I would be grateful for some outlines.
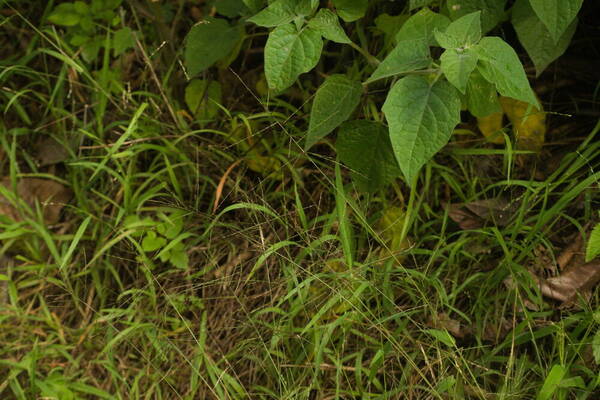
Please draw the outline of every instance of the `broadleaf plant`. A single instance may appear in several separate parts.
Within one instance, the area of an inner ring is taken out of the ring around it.
[[[359,103],[362,92],[362,85],[358,82],[352,80],[343,75],[332,75],[326,79],[316,93],[311,113],[305,147],[307,149],[311,147],[319,140],[328,134],[349,118],[352,113]]]
[[[392,147],[397,160],[408,183],[413,182],[422,166],[448,142],[454,128],[460,121],[460,111],[461,101],[458,93],[447,81],[441,80],[431,83],[424,77],[412,75],[400,79],[391,89],[382,109],[388,122]]]
[[[446,145],[460,119],[461,109],[467,109],[474,117],[483,118],[500,111],[499,95],[521,101],[539,109],[540,104],[532,89],[520,59],[513,47],[497,34],[499,25],[507,21],[513,24],[519,40],[534,64],[538,75],[567,48],[577,24],[577,16],[583,0],[455,0],[410,0],[405,2],[405,12],[400,15],[372,13],[380,7],[365,0],[333,0],[327,3],[314,0],[243,0],[246,10],[256,12],[245,22],[270,30],[264,49],[264,73],[271,94],[280,95],[296,83],[301,75],[318,66],[323,80],[312,98],[304,146],[307,150],[338,128],[338,156],[350,169],[359,190],[372,191],[384,186],[400,171],[409,185],[414,185],[422,167]],[[191,66],[187,56],[186,61],[192,74],[203,71],[229,51],[231,43]],[[345,47],[362,57],[353,59],[350,64],[329,62],[330,50]],[[379,45],[367,42],[363,23],[367,14],[375,23],[374,29],[383,39]],[[379,105],[387,123],[388,135],[382,135],[382,114],[372,113],[374,105]],[[185,55],[194,53],[188,47],[199,45],[189,33]],[[243,32],[223,20],[217,22],[209,17],[206,21]],[[389,155],[393,155],[397,165],[390,164]],[[344,122],[353,117],[367,120]],[[377,151],[365,150],[370,146],[378,146]],[[192,30],[208,29],[196,26]]]
[[[189,76],[193,77],[204,71],[218,61],[226,57],[235,47],[237,43],[242,37],[242,29],[240,25],[234,26],[230,26],[226,20],[219,18],[209,17],[197,24],[191,29],[186,38],[186,44],[184,57]]]

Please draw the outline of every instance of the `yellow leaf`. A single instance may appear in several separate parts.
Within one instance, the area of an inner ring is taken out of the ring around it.
[[[282,165],[280,160],[272,156],[263,156],[252,154],[246,160],[249,169],[253,171],[257,172],[266,177],[269,177],[278,180],[283,180],[283,172]]]
[[[502,133],[503,121],[503,112],[497,112],[481,118],[477,117],[477,124],[479,129],[489,142],[497,144],[501,144],[505,142],[504,141]]]
[[[516,138],[517,148],[539,152],[545,140],[546,128],[546,119],[545,112],[527,103],[510,98],[501,96],[499,99],[502,107],[513,127],[513,131]]]
[[[399,207],[388,207],[383,213],[377,223],[378,235],[385,245],[381,252],[382,257],[387,257],[394,256],[401,261],[403,257],[402,253],[409,248],[410,244],[409,240],[405,237],[402,241],[403,226],[404,228],[405,213],[403,209]]]

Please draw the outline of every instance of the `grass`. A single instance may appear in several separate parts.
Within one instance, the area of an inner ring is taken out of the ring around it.
[[[575,307],[563,308],[542,297],[527,270],[549,275],[558,254],[587,223],[597,219],[600,145],[596,137],[599,127],[586,120],[577,128],[583,140],[556,149],[565,153],[540,178],[511,150],[493,149],[479,140],[466,147],[458,137],[425,169],[412,192],[399,180],[389,190],[366,197],[354,190],[348,173],[325,144],[314,154],[303,153],[300,144],[306,124],[306,108],[294,101],[256,99],[235,76],[228,83],[244,93],[240,110],[224,108],[215,120],[203,124],[188,119],[183,111],[179,62],[161,60],[159,47],[149,39],[138,52],[128,89],[107,56],[87,64],[62,38],[57,29],[42,23],[34,2],[4,3],[0,83],[4,118],[0,125],[0,172],[9,182],[0,193],[19,215],[18,222],[3,216],[0,229],[2,287],[0,305],[0,393],[2,398],[111,399],[477,399],[593,399],[600,391],[598,373],[591,346],[600,322],[598,290]],[[490,223],[478,229],[462,230],[450,219],[445,204],[495,198],[500,195],[514,205],[514,219],[506,226]],[[60,220],[49,224],[43,213],[44,205],[14,194],[17,182],[28,177],[53,180],[72,190],[72,199],[63,207]],[[62,152],[59,162],[40,165],[40,152],[44,158]],[[39,144],[50,137],[59,147]],[[503,282],[512,277],[511,289]]]

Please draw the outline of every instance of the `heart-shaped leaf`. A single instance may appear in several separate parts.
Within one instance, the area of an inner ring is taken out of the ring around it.
[[[311,147],[318,141],[332,131],[342,123],[348,119],[360,101],[362,93],[362,85],[358,82],[351,80],[344,75],[332,75],[326,79],[324,83],[320,86],[316,93],[311,112],[308,132],[305,145],[305,150]]]
[[[390,138],[395,156],[408,183],[412,184],[422,166],[432,158],[448,141],[454,128],[460,122],[460,114],[461,102],[459,94],[455,88],[446,81],[440,80],[431,85],[424,77],[411,75],[400,79],[391,89],[383,106],[383,111],[388,122],[390,131]]]
[[[480,61],[478,68],[484,78],[489,82],[495,85],[498,92],[503,95],[526,102],[537,107],[539,106],[537,99],[530,85],[522,65],[517,54],[513,48],[499,37],[484,37],[479,43],[476,49],[478,53]]]
[[[186,38],[186,42],[184,54],[185,62],[189,76],[195,76],[211,66],[216,62],[225,57],[233,50],[240,39],[242,34],[241,26],[230,26],[226,20],[211,17],[207,17],[206,19],[193,26]]]
[[[336,149],[341,161],[351,169],[353,179],[359,189],[368,192],[373,192],[383,187],[398,177],[401,173],[393,152],[387,127],[377,122],[363,120],[347,121],[340,127],[336,144]]]
[[[264,53],[265,61],[265,75],[270,88],[279,92],[284,90],[293,84],[300,74],[310,71],[317,63],[321,54],[323,43],[320,33],[308,27],[298,30],[294,24],[287,24],[276,27],[270,34],[266,44]]]
[[[575,17],[571,23],[556,43],[550,32],[544,24],[533,11],[528,0],[518,0],[513,7],[512,12],[512,23],[519,39],[535,66],[537,77],[543,72],[549,64],[562,55],[566,50],[575,32],[579,20]]]
[[[528,0],[531,6],[539,18],[547,28],[554,42],[557,43],[561,37],[571,24],[577,15],[582,5],[583,0]]]

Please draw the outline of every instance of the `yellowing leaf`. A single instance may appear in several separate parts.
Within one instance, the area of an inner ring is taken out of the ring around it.
[[[503,120],[504,112],[496,112],[484,117],[477,117],[477,124],[479,129],[489,142],[497,144],[501,144],[505,142],[501,131],[503,126]]]
[[[502,96],[499,99],[503,110],[512,124],[518,148],[527,150],[540,151],[545,140],[546,126],[546,120],[544,111],[519,100]]]
[[[264,156],[252,154],[246,161],[248,168],[254,171],[259,173],[264,176],[279,180],[283,180],[283,172],[281,162],[280,160],[272,156]]]
[[[199,79],[193,79],[188,85],[185,90],[185,101],[188,107],[194,116],[199,119],[204,120],[212,119],[216,116],[220,109],[218,104],[222,101],[222,95],[221,86],[218,82]]]
[[[377,223],[378,233],[386,248],[382,249],[382,256],[386,257],[393,256],[397,257],[411,245],[407,238],[402,239],[403,227],[404,227],[405,213],[403,209],[399,207],[388,207],[383,213]]]

